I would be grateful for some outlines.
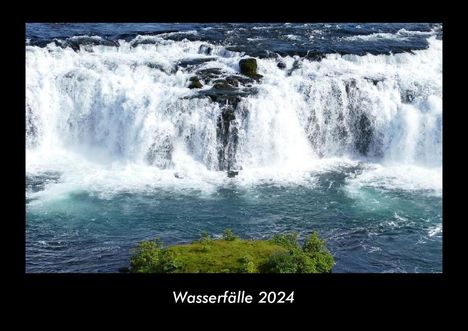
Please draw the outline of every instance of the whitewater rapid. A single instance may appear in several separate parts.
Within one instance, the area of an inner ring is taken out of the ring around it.
[[[442,188],[442,41],[429,36],[429,49],[390,55],[349,55],[329,54],[318,62],[290,56],[276,58],[257,58],[258,71],[264,78],[252,85],[258,92],[244,97],[234,109],[236,117],[231,123],[228,147],[234,144],[232,133],[235,129],[235,147],[228,154],[239,173],[236,178],[228,178],[218,158],[222,146],[217,129],[223,106],[206,98],[193,97],[200,92],[188,88],[188,80],[194,73],[179,64],[188,59],[206,59],[198,68],[219,68],[227,74],[239,74],[239,60],[249,57],[242,53],[229,51],[224,47],[200,41],[175,41],[156,36],[139,36],[130,41],[119,40],[119,45],[83,45],[78,50],[51,43],[44,47],[26,45],[26,170],[27,176],[36,176],[46,173],[60,173],[60,179],[47,184],[42,191],[28,193],[30,197],[57,197],[81,190],[105,194],[158,187],[191,188],[209,191],[220,185],[254,185],[258,183],[301,184],[314,185],[314,174],[342,167],[361,167],[362,171],[348,179],[349,191],[365,185],[387,189],[424,190],[440,195]],[[279,60],[287,66],[284,70],[277,67]],[[203,52],[208,47],[212,48],[210,55]],[[207,83],[201,90],[210,90]]]

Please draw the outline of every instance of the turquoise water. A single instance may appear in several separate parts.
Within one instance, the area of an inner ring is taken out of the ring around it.
[[[72,192],[54,199],[43,201],[31,199],[27,206],[27,227],[26,266],[27,272],[116,272],[119,267],[128,265],[131,249],[141,240],[159,237],[167,244],[177,244],[197,239],[204,230],[219,236],[226,227],[245,238],[264,238],[278,232],[297,231],[302,237],[311,231],[318,231],[337,260],[333,272],[442,272],[441,197],[426,191],[404,191],[396,189],[373,188],[364,186],[352,191],[346,179],[354,176],[356,169],[344,168],[339,171],[331,171],[313,176],[304,185],[292,185],[264,184],[247,187],[237,185],[235,180],[210,192],[199,190],[177,190],[149,189],[144,192],[123,192],[106,197],[84,191]],[[38,184],[51,179],[44,176],[33,179],[29,177],[30,190],[38,190]]]

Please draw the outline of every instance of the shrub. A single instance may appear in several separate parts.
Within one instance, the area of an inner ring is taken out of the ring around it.
[[[334,264],[334,259],[332,255],[328,252],[320,252],[316,254],[314,258],[315,262],[316,270],[321,273],[330,272]]]
[[[317,233],[313,232],[305,241],[303,247],[303,251],[313,259],[317,270],[317,272],[329,272],[332,268],[334,263],[334,259],[326,247],[324,240],[320,239]]]
[[[286,248],[289,252],[276,254],[271,256],[266,265],[265,272],[284,273],[316,273],[329,272],[334,264],[334,259],[327,249],[323,240],[318,237],[317,233],[314,232],[306,239],[301,249],[298,243],[298,233],[291,233],[275,235],[272,239],[273,242]]]
[[[167,273],[176,272],[182,269],[183,265],[176,257],[176,255],[173,251],[167,250],[165,250],[160,252],[159,262],[156,268],[155,272]]]
[[[292,233],[280,234],[275,234],[272,238],[271,240],[276,244],[284,247],[291,250],[300,249],[298,245],[298,233],[294,232],[290,232]]]
[[[319,238],[316,232],[313,232],[305,241],[303,245],[303,251],[309,253],[309,254],[313,254],[327,250],[326,249],[325,242]]]
[[[203,244],[204,247],[207,251],[208,247],[205,245],[207,245],[211,243],[213,239],[208,233],[209,232],[203,231],[200,238],[198,241],[199,243]]]
[[[258,271],[253,260],[252,256],[248,255],[245,255],[239,259],[239,261],[241,264],[240,270],[239,271],[243,273],[255,273]]]
[[[232,229],[226,229],[223,234],[223,236],[222,238],[227,241],[232,241],[238,238],[238,237],[233,234]]]
[[[296,273],[297,269],[297,263],[293,255],[289,252],[282,252],[278,253],[274,253],[270,258],[267,263],[266,268],[266,272],[277,273]]]
[[[161,239],[157,238],[153,240],[140,242],[137,247],[134,251],[130,263],[132,272],[151,272],[158,265],[160,252],[162,248],[162,244]]]

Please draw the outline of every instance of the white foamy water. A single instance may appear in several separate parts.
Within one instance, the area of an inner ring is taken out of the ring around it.
[[[369,165],[363,173],[347,181],[352,187],[369,186],[441,192],[442,132],[442,41],[431,38],[429,49],[394,55],[341,56],[333,54],[318,62],[291,57],[282,57],[287,69],[278,69],[276,59],[257,59],[259,72],[264,76],[261,83],[255,83],[258,93],[244,98],[235,110],[236,118],[231,124],[231,130],[237,130],[236,150],[231,156],[240,172],[235,179],[228,179],[218,159],[218,154],[223,147],[216,127],[223,107],[205,98],[191,98],[198,92],[188,88],[188,79],[194,74],[176,65],[180,60],[215,57],[201,68],[219,68],[228,73],[239,73],[238,62],[244,55],[213,45],[211,55],[199,54],[200,46],[208,44],[197,41],[169,41],[156,36],[140,36],[131,42],[120,41],[120,47],[86,46],[77,52],[50,44],[45,48],[26,46],[26,101],[27,139],[26,168],[28,176],[51,170],[63,173],[60,182],[48,185],[45,191],[31,194],[38,199],[47,195],[60,196],[72,190],[87,190],[111,193],[121,190],[143,190],[149,187],[171,187],[194,188],[209,191],[218,185],[234,181],[241,185],[249,185],[261,182],[313,183],[308,174],[341,163],[361,161]],[[152,42],[132,47],[136,41]]]

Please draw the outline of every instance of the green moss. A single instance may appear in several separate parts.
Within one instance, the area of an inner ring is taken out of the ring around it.
[[[248,59],[243,59],[239,61],[239,65],[240,71],[243,75],[250,77],[257,75],[257,64],[256,59],[252,58],[246,58]]]
[[[228,228],[221,239],[212,239],[208,234],[204,233],[201,239],[189,244],[179,245],[163,248],[160,241],[156,240],[143,242],[138,245],[131,259],[131,272],[148,273],[165,273],[169,272],[192,273],[217,273],[221,272],[240,273],[254,273],[259,272],[272,273],[307,273],[330,272],[334,262],[333,258],[326,248],[324,243],[315,233],[307,239],[302,248],[298,243],[296,234],[277,235],[268,240],[247,240],[241,239],[234,235]]]

